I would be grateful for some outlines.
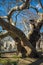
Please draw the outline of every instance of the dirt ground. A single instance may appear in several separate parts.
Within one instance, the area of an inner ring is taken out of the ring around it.
[[[7,60],[11,61],[12,62],[17,62],[17,64],[11,64],[14,65],[43,65],[43,58],[33,59],[35,58],[0,58],[0,61]]]

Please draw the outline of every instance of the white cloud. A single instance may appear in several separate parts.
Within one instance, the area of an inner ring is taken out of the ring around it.
[[[37,3],[36,8],[38,8],[39,11],[41,8],[41,6],[42,5],[38,4]]]

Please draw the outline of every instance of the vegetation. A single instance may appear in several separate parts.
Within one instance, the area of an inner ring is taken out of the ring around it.
[[[7,59],[0,59],[0,64],[7,65],[13,65],[11,64],[17,65],[17,61],[11,61]]]

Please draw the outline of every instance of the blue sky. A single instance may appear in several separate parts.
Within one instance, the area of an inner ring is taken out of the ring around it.
[[[4,16],[7,15],[8,12],[13,7],[17,5],[20,5],[21,3],[17,3],[17,4],[15,4],[16,0],[0,0],[0,16]],[[32,0],[31,5],[36,7],[39,3],[38,3],[38,0]],[[17,24],[17,27],[20,28],[21,30],[23,30],[23,25],[22,24],[20,24],[21,22],[19,22],[19,24]],[[18,21],[23,21],[21,20],[22,18],[21,18],[21,15],[18,15],[18,17],[17,17],[17,23]],[[14,15],[13,15],[13,21],[16,21],[15,15],[17,15],[15,13],[18,13],[16,12],[14,13]],[[39,8],[39,5],[37,9],[39,10],[39,12],[42,12],[43,13],[43,10],[41,8]],[[31,12],[36,13],[36,11],[33,9],[32,8],[29,9]],[[43,32],[43,26],[41,30],[41,32]],[[43,6],[43,0],[41,0]],[[3,29],[0,27],[0,31]],[[9,3],[11,3],[11,5]],[[8,10],[8,8],[10,9]],[[11,6],[9,7],[9,6]],[[3,2],[3,3],[2,2]],[[13,3],[12,3],[13,2]],[[38,8],[39,8],[39,9]],[[26,15],[25,15],[26,16]]]

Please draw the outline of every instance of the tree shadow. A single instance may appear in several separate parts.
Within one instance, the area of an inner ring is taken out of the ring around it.
[[[30,65],[43,65],[43,58],[41,58],[37,60],[36,61],[31,63],[32,64],[27,64]]]

